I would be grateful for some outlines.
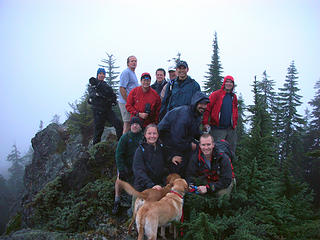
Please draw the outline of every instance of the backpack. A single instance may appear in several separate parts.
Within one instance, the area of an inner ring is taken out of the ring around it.
[[[232,150],[230,144],[226,140],[222,139],[221,140],[215,141],[215,149],[216,153],[226,153],[229,158],[230,158],[231,162],[233,162],[236,158],[235,159],[235,154]]]
[[[89,95],[88,100],[88,104],[93,104],[97,101],[95,101],[97,96],[99,96],[97,89],[98,88],[94,85],[89,85],[88,90]]]

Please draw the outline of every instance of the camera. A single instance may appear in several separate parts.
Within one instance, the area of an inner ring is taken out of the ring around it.
[[[151,107],[150,103],[146,103],[145,108],[145,113],[150,114],[151,112]]]

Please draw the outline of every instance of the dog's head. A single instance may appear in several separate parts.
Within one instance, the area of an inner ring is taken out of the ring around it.
[[[166,179],[166,184],[170,184],[172,187],[173,185],[174,180],[181,178],[182,177],[178,174],[176,173],[172,173],[168,175]]]
[[[179,178],[174,180],[172,190],[176,191],[182,194],[183,196],[188,190],[188,185],[186,181],[187,180],[181,179],[183,178]]]

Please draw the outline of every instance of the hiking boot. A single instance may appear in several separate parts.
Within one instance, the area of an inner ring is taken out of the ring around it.
[[[120,201],[115,201],[114,204],[112,211],[113,216],[114,215],[117,215],[119,213],[120,207]]]

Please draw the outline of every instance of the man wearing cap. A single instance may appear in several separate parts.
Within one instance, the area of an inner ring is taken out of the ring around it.
[[[133,158],[140,141],[143,137],[141,120],[137,117],[133,117],[130,121],[130,130],[120,138],[116,150],[115,156],[118,175],[117,179],[115,183],[115,199],[114,206],[112,210],[112,214],[117,214],[119,210],[120,204],[120,193],[121,191],[118,180],[120,179],[129,183],[133,184],[133,172],[132,168]]]
[[[113,111],[112,106],[116,105],[117,98],[115,93],[114,93],[112,88],[104,81],[105,77],[105,73],[106,73],[104,68],[99,68],[97,72],[97,78],[93,77],[89,79],[89,96],[88,103],[93,105],[92,106],[94,121],[94,132],[93,145],[101,141],[101,137],[103,133],[106,120],[109,122],[115,127],[118,140],[119,140],[122,134],[123,130],[121,121],[117,117]]]
[[[162,90],[160,94],[160,97],[162,101],[165,95],[166,89],[167,87],[172,85],[175,78],[177,77],[176,72],[175,66],[171,66],[168,68],[169,78],[167,82],[168,84],[165,85]]]
[[[127,64],[128,68],[123,71],[120,76],[120,85],[119,106],[122,117],[123,123],[124,121],[123,129],[123,133],[125,133],[129,131],[130,126],[129,121],[130,123],[130,113],[128,113],[125,106],[126,104],[128,95],[131,90],[139,85],[135,72],[135,71],[137,64],[137,58],[134,56],[129,56],[127,59]]]
[[[155,90],[157,92],[161,99],[162,99],[160,94],[161,94],[163,88],[167,83],[167,81],[165,79],[166,72],[165,71],[163,68],[160,68],[156,70],[156,79],[155,83],[151,85],[151,88]]]
[[[151,75],[148,73],[143,73],[141,76],[141,86],[134,88],[129,94],[127,100],[126,107],[127,111],[131,114],[131,117],[136,116],[141,119],[143,123],[143,127],[146,127],[148,124],[153,123],[157,124],[158,123],[160,107],[161,107],[161,101],[159,96],[155,90],[150,87],[151,79]]]
[[[173,82],[173,84],[167,87],[165,95],[163,99],[161,108],[160,113],[160,121],[166,113],[176,107],[184,105],[190,105],[191,99],[195,92],[200,91],[200,85],[193,79],[189,76],[187,74],[189,70],[187,62],[183,61],[179,61],[176,66],[176,70],[177,78]]]
[[[173,109],[167,113],[158,126],[160,138],[166,148],[169,167],[170,172],[178,173],[182,176],[185,176],[185,167],[186,167],[191,154],[196,148],[196,143],[202,133],[200,130],[201,118],[209,102],[209,98],[202,92],[198,91],[192,96],[191,105],[184,105]]]
[[[224,139],[229,142],[234,153],[236,149],[237,136],[235,129],[237,125],[238,115],[238,106],[237,97],[235,93],[233,93],[234,87],[234,78],[231,76],[226,76],[223,83],[222,87],[218,90],[213,92],[209,97],[210,101],[206,110],[203,117],[203,125],[206,131],[210,129],[214,139],[217,141]],[[210,122],[208,121],[210,116]]]

